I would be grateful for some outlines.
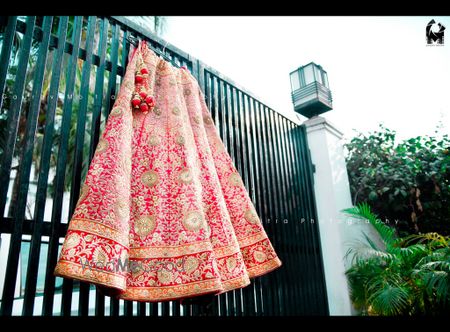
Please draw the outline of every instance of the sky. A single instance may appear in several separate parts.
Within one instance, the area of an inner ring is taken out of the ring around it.
[[[322,114],[349,138],[355,135],[355,130],[365,132],[376,129],[379,123],[397,131],[397,137],[401,139],[423,135],[433,135],[439,120],[443,126],[442,132],[450,134],[450,17],[429,16],[403,17],[220,17],[169,16],[163,38],[167,41],[206,63],[250,91],[269,106],[288,117],[295,116],[291,99],[289,73],[301,66],[312,61],[322,66],[327,72],[333,99],[333,110]],[[447,27],[443,46],[426,46],[425,28],[431,18]]]

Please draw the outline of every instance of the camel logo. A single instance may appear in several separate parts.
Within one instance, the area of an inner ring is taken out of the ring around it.
[[[445,26],[444,26],[440,23],[436,23],[434,19],[433,19],[427,24],[426,29],[426,35],[427,45],[439,45],[443,46],[444,44],[444,34]]]

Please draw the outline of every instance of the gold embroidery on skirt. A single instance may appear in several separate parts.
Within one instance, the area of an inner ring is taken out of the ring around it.
[[[78,201],[80,202],[86,198],[89,192],[89,187],[85,182],[82,187],[80,191],[80,195]]]
[[[185,184],[188,184],[192,182],[193,178],[192,171],[187,168],[185,168],[181,170],[178,177],[179,181]]]
[[[107,150],[109,144],[107,140],[103,138],[100,138],[96,149],[97,153],[101,153]]]
[[[172,110],[172,113],[175,115],[179,115],[181,112],[179,108],[175,106]]]
[[[204,220],[202,214],[196,211],[189,211],[185,216],[183,220],[183,224],[187,230],[195,232],[197,232],[204,227]]]
[[[121,107],[115,107],[111,110],[110,115],[113,116],[118,116],[122,114],[123,110],[123,108]]]
[[[235,172],[233,173],[231,173],[228,179],[230,185],[235,186],[241,186],[242,182],[239,173]]]
[[[160,116],[162,113],[160,109],[161,108],[159,108],[155,106],[153,109],[153,112],[158,116]]]
[[[143,183],[147,186],[151,187],[158,183],[159,179],[159,177],[157,173],[155,171],[151,170],[142,174],[141,179]]]
[[[259,251],[255,251],[253,254],[254,259],[259,263],[260,263],[264,262],[267,258],[267,255],[263,252]]]
[[[207,125],[212,125],[214,123],[212,119],[209,115],[205,115],[203,118],[204,123]]]
[[[151,135],[153,136],[150,136],[149,141],[149,145],[153,146],[157,146],[159,145],[161,141],[159,137],[155,135]]]
[[[186,258],[184,262],[184,271],[190,274],[196,270],[199,264],[198,259],[197,259],[194,257],[190,256]]]
[[[244,217],[249,223],[256,224],[259,222],[259,218],[257,214],[253,209],[248,209],[250,210],[245,211]]]
[[[156,219],[154,215],[147,215],[139,217],[135,220],[134,227],[136,234],[138,234],[141,238],[145,238],[146,237],[155,229],[156,223]]]
[[[185,143],[185,139],[184,137],[180,135],[181,136],[177,136],[176,141],[176,143],[180,145],[184,145]]]
[[[229,257],[228,259],[227,257],[226,263],[228,271],[231,272],[235,269],[237,265],[237,261],[235,257]]]

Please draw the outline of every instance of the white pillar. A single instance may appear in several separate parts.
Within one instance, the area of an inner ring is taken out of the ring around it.
[[[352,206],[350,190],[343,148],[343,134],[325,118],[317,116],[303,122],[307,130],[307,138],[313,164],[315,165],[314,184],[320,234],[330,315],[352,315],[353,309],[350,299],[347,281],[345,274],[346,266],[344,259],[348,242],[352,238],[356,230],[350,228],[345,222],[347,218],[342,214],[341,210]]]

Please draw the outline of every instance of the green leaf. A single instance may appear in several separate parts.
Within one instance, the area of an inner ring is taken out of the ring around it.
[[[375,191],[371,191],[369,195],[369,199],[372,200],[376,200],[378,197],[377,193]]]

